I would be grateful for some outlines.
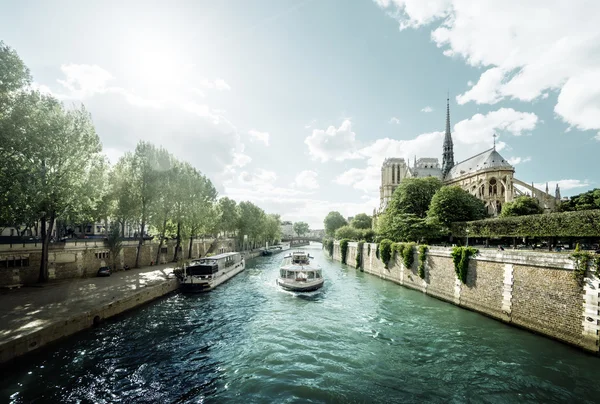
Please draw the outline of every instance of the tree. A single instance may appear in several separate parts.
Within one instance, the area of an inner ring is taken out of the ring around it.
[[[219,222],[218,227],[220,232],[229,233],[236,231],[239,218],[238,216],[239,214],[236,201],[231,199],[227,197],[223,197],[218,200],[219,214]]]
[[[25,224],[39,222],[41,226],[42,252],[39,281],[44,282],[48,280],[48,248],[57,217],[74,216],[83,212],[92,211],[98,202],[102,182],[98,175],[101,171],[97,168],[102,162],[101,145],[89,114],[84,108],[66,110],[56,99],[24,88],[18,95],[10,97],[9,107],[3,111],[0,120],[0,160],[3,166],[0,175],[0,187],[3,191],[0,217],[7,219],[12,223],[20,222]],[[0,77],[7,75],[3,72]]]
[[[570,198],[570,200],[562,202],[559,207],[559,211],[575,211],[595,209],[600,209],[600,188],[597,188],[574,196]]]
[[[534,198],[527,196],[520,196],[512,202],[505,203],[502,207],[502,210],[500,216],[502,217],[517,216],[521,216],[535,214],[540,214],[544,212],[543,208],[539,204],[538,200]]]
[[[307,223],[303,222],[295,222],[293,225],[293,229],[296,234],[300,237],[309,232],[309,226]]]
[[[442,226],[443,230],[449,229],[451,223],[456,222],[479,220],[487,217],[487,214],[484,203],[468,192],[457,186],[445,186],[438,190],[433,197],[431,203],[428,213],[428,221],[433,224]]]
[[[351,226],[357,229],[370,229],[372,226],[372,217],[364,213],[359,213],[361,214],[358,214],[353,218],[351,222]]]
[[[113,270],[116,269],[116,260],[122,249],[122,240],[120,236],[120,231],[119,226],[113,226],[110,230],[108,234],[107,241],[107,245],[108,245],[112,263]]]
[[[123,163],[127,170],[124,174],[128,177],[129,186],[128,191],[131,196],[130,202],[136,219],[140,224],[138,236],[138,247],[136,256],[135,267],[139,267],[139,261],[147,225],[151,222],[154,205],[158,199],[162,173],[168,166],[170,159],[169,154],[163,149],[158,149],[153,145],[147,142],[140,141],[137,145],[134,154],[128,153],[122,157]],[[173,199],[174,203],[181,203],[174,194]]]
[[[397,188],[384,212],[378,220],[377,227],[377,231],[382,237],[398,241],[418,241],[431,235],[435,230],[432,223],[425,220],[432,199],[436,192],[442,187],[442,183],[437,178],[431,177],[424,178],[411,178],[403,180]]]
[[[334,237],[336,230],[343,226],[348,224],[346,220],[339,212],[335,211],[331,211],[324,220],[324,226],[326,235],[331,236],[329,237]]]
[[[280,215],[274,214],[268,214],[266,218],[265,233],[265,237],[268,242],[273,243],[277,242],[281,237],[281,224]]]
[[[188,183],[187,187],[188,191],[186,198],[185,208],[187,212],[185,223],[189,235],[188,258],[192,258],[192,253],[193,239],[214,229],[217,225],[219,218],[218,206],[216,204],[217,192],[211,181],[197,170],[190,166],[187,171]]]
[[[348,225],[346,225],[341,227],[335,231],[335,240],[347,239],[357,241],[362,239],[363,234],[362,230],[356,228]]]

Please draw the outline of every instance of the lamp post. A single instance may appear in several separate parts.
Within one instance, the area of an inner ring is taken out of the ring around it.
[[[467,233],[466,240],[466,245],[468,248],[469,244],[469,229],[466,229],[466,235]]]

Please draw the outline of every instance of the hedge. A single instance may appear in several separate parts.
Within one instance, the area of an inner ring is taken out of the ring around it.
[[[466,237],[468,228],[468,237],[600,237],[600,210],[584,210],[586,211],[565,212],[489,219],[467,222],[453,223],[451,228],[453,236],[460,237]]]

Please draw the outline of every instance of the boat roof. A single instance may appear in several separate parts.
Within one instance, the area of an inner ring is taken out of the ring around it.
[[[224,253],[212,256],[205,257],[199,258],[202,259],[216,259],[216,260],[232,256],[236,255],[240,255],[240,253],[238,252],[226,252],[228,253]]]

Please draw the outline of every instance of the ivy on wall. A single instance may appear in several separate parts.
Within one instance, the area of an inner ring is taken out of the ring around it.
[[[600,256],[591,253],[587,251],[580,251],[579,244],[577,244],[574,253],[570,254],[574,264],[574,270],[573,275],[574,279],[578,282],[580,286],[583,286],[583,281],[587,270],[593,271],[593,273],[596,277],[600,277]]]
[[[456,246],[458,247],[453,247],[451,254],[453,261],[455,269],[456,274],[458,278],[464,284],[466,283],[468,272],[469,259],[478,253],[478,250],[472,247],[460,247]]]
[[[325,250],[329,253],[330,257],[333,257],[334,245],[334,241],[331,239],[325,239],[323,242],[323,246]]]
[[[379,250],[379,257],[382,261],[384,263],[384,267],[388,270],[388,264],[389,262],[392,257],[392,247],[394,243],[389,239],[385,239],[380,242],[378,252]]]
[[[418,249],[418,257],[419,261],[418,270],[418,274],[421,279],[425,279],[425,269],[426,261],[427,257],[426,254],[428,250],[428,246],[426,245],[420,245]]]
[[[361,270],[362,271],[363,270],[362,257],[363,253],[363,249],[364,241],[359,241],[358,244],[357,248],[356,261],[356,268]]]
[[[371,250],[371,245],[369,242],[368,247],[368,256],[370,256]]]
[[[464,238],[467,234],[471,237],[600,237],[600,210],[585,210],[583,211],[566,212],[488,219],[468,222],[452,223],[452,235]]]
[[[348,244],[350,240],[348,239],[342,239],[341,241],[340,239],[340,244],[341,260],[342,264],[346,264],[347,253],[348,249]]]

